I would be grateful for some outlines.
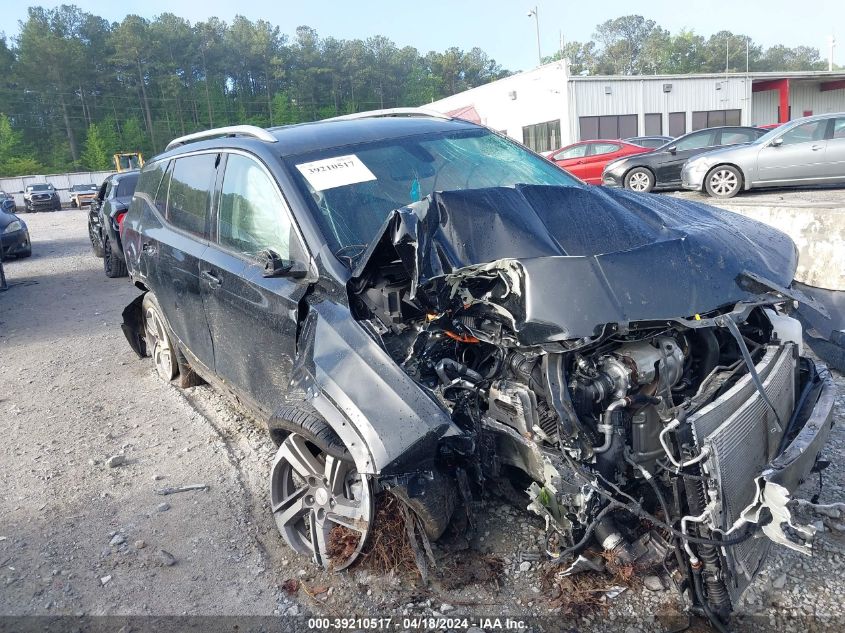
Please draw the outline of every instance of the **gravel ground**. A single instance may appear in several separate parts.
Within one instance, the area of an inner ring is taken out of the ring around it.
[[[426,589],[393,575],[376,575],[360,567],[336,576],[319,571],[284,545],[269,514],[266,485],[274,448],[262,428],[207,386],[182,391],[157,379],[148,360],[136,359],[119,330],[121,309],[138,293],[125,279],[107,280],[87,241],[84,210],[25,216],[33,238],[33,258],[5,263],[11,289],[0,297],[0,464],[0,615],[281,615],[316,614],[330,616],[548,616],[552,630],[571,625],[582,631],[665,631],[665,616],[677,616],[680,605],[674,592],[631,587],[597,612],[576,620],[554,610],[540,581],[540,563],[522,558],[538,553],[543,538],[542,521],[490,498],[474,507],[477,530],[469,545],[471,562],[488,553],[505,561],[501,583],[471,582],[453,589],[438,581]],[[807,630],[808,617],[817,630],[829,630],[834,616],[843,616],[845,541],[827,532],[819,538],[812,559],[778,547],[738,609],[737,626],[742,630]],[[822,501],[845,500],[845,465],[834,458],[845,451],[845,429],[836,426],[830,440]],[[157,488],[202,483],[209,490],[159,496]],[[288,594],[281,585],[292,578],[300,582],[300,591]],[[434,546],[442,566],[454,556]],[[111,468],[106,460],[123,455],[125,464]],[[845,417],[845,400],[838,398],[837,418]],[[808,482],[804,496],[812,494],[818,482]],[[840,393],[845,392],[845,380],[837,374]]]

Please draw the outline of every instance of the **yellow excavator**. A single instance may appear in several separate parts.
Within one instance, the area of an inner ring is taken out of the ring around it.
[[[142,153],[138,152],[134,152],[130,153],[120,153],[114,154],[113,158],[116,171],[119,173],[132,170],[139,169],[144,166],[144,161]]]

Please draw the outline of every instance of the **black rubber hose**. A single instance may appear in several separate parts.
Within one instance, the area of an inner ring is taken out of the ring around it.
[[[729,631],[719,619],[712,611],[709,606],[702,587],[701,573],[700,569],[693,568],[693,582],[696,594],[704,612],[713,627],[716,628],[719,633],[730,633]]]
[[[440,380],[443,385],[448,385],[451,381],[446,370],[450,370],[460,377],[465,378],[477,383],[483,380],[483,377],[478,373],[470,369],[466,366],[453,359],[443,358],[435,365],[435,370]]]
[[[696,330],[697,338],[699,338],[702,345],[703,352],[701,360],[701,366],[699,374],[702,379],[710,374],[714,368],[718,365],[720,351],[719,344],[713,329],[709,328],[703,328],[699,330]]]

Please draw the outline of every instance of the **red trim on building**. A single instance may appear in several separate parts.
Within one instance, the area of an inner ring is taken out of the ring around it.
[[[820,91],[828,91],[832,90],[845,89],[845,80],[838,80],[834,81],[824,82],[820,83]]]
[[[789,104],[790,88],[789,79],[778,79],[752,83],[752,92],[759,92],[771,90],[779,90],[779,123],[785,123],[789,121]]]

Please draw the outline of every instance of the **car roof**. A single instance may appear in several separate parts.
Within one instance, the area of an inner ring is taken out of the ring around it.
[[[270,144],[247,137],[222,136],[183,144],[154,157],[150,162],[177,156],[182,153],[208,148],[237,148],[262,143],[286,157],[363,143],[435,133],[441,133],[488,130],[487,128],[464,120],[419,114],[399,116],[361,116],[354,118],[338,118],[266,129],[279,142]]]

